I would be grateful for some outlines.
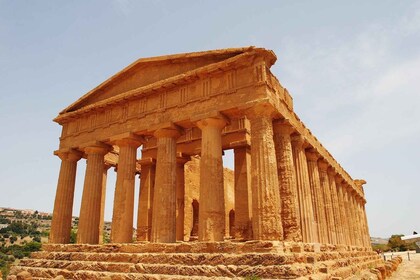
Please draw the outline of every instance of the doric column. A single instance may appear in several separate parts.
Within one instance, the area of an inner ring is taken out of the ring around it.
[[[153,202],[153,197],[155,178],[155,159],[149,158],[142,158],[139,162],[141,166],[140,183],[139,200],[138,207],[137,234],[137,241],[151,241],[152,216]]]
[[[312,202],[310,184],[308,172],[308,168],[307,161],[304,148],[304,139],[301,135],[292,137],[292,145],[293,149],[294,163],[296,171],[296,179],[298,192],[300,216],[301,227],[302,231],[303,242],[318,242],[316,227]]]
[[[77,165],[78,160],[80,160],[82,153],[75,150],[69,150],[64,152],[60,151],[54,152],[62,161],[58,181],[53,214],[49,239],[49,243],[59,243],[64,244],[69,243],[70,239],[71,226],[72,222],[72,214],[74,194]]]
[[[104,221],[105,211],[106,190],[107,179],[107,175],[108,169],[112,166],[106,163],[104,165],[103,174],[102,185],[101,204],[101,212],[99,228],[99,244],[103,244]]]
[[[184,158],[182,154],[177,156],[176,161],[176,241],[184,241],[184,223],[185,191],[185,177],[184,166],[186,162],[190,160],[189,158],[185,157]]]
[[[302,234],[300,226],[299,207],[296,180],[296,176],[293,158],[291,139],[291,134],[294,130],[287,122],[278,122],[273,126],[274,134],[274,142],[276,151],[277,165],[278,170],[277,170],[279,185],[279,189],[281,200],[281,215],[284,237],[285,241],[302,241]]]
[[[334,216],[334,212],[332,202],[332,197],[329,184],[327,172],[328,167],[328,163],[323,160],[319,160],[318,163],[319,174],[320,180],[320,184],[324,201],[326,221],[327,234],[328,238],[328,243],[333,244],[338,244],[337,239],[337,234],[335,226]]]
[[[280,206],[279,183],[277,173],[277,163],[273,135],[272,114],[272,110],[262,105],[253,107],[246,116],[250,119],[251,133],[251,177],[252,199],[252,218],[253,238],[257,240],[283,240],[283,233],[280,213]]]
[[[318,163],[319,155],[314,151],[310,150],[306,150],[306,154],[308,166],[308,170],[310,182],[312,202],[314,209],[314,215],[317,226],[318,240],[321,243],[328,243],[327,222],[326,223],[325,208],[323,194],[321,188],[320,176],[318,167]]]
[[[120,139],[114,139],[115,143],[119,148],[119,152],[117,174],[114,202],[111,233],[111,238],[113,243],[129,243],[133,241],[133,224],[134,202],[135,181],[137,154],[137,149],[142,143],[142,138],[133,134],[131,134]]]
[[[157,157],[155,181],[155,188],[153,198],[152,231],[151,236],[151,242],[158,242],[167,243],[176,242],[176,140],[180,135],[180,131],[174,126],[172,127],[159,129],[155,131],[154,135],[157,139]]]
[[[103,175],[104,156],[109,150],[109,146],[99,143],[94,144],[94,145],[84,148],[84,151],[87,156],[87,164],[82,199],[80,211],[80,215],[77,236],[77,243],[99,244],[99,228],[101,216],[101,203],[102,197]]]
[[[225,217],[224,181],[223,175],[222,148],[221,136],[222,130],[227,123],[225,119],[221,118],[207,118],[197,122],[197,126],[202,130],[200,172],[200,200],[199,223],[199,228],[198,237],[199,241],[224,241],[226,226]]]
[[[361,223],[360,223],[364,233],[362,238],[364,247],[371,249],[371,244],[369,231],[366,213],[365,208],[366,201],[363,196],[364,194],[363,185],[366,184],[366,181],[361,179],[357,179],[359,180],[354,180],[355,185],[357,186],[362,194],[362,197],[358,196],[358,201],[360,212],[360,219]]]
[[[351,203],[350,194],[348,186],[346,182],[342,181],[340,185],[343,193],[344,209],[346,217],[346,222],[349,245],[355,245],[354,226],[354,222],[351,209]]]
[[[367,246],[365,247],[370,248],[371,248],[371,246],[369,230],[367,218],[365,207],[365,205],[366,201],[362,201],[362,213],[363,221],[365,229],[365,238]]]
[[[234,149],[234,159],[235,193],[235,216],[234,237],[237,239],[246,239],[244,240],[252,239],[252,203],[251,180],[251,156],[249,147],[239,147]]]
[[[354,225],[355,245],[358,246],[362,246],[362,239],[361,241],[362,234],[362,230],[360,226],[360,221],[358,216],[358,212],[356,199],[356,195],[357,195],[356,191],[351,188],[350,195],[351,206],[353,221],[354,221]]]
[[[348,222],[348,218],[346,212],[346,204],[343,189],[341,185],[342,179],[338,174],[334,177],[337,191],[338,198],[339,204],[339,210],[341,218],[342,225],[343,239],[343,244],[348,245],[352,244],[351,243],[349,233]]]
[[[370,247],[370,235],[369,238],[369,242],[366,242],[366,240],[365,236],[369,235],[368,234],[363,222],[362,215],[362,207],[361,207],[363,199],[359,196],[357,196],[355,197],[356,203],[357,213],[358,215],[359,225],[361,232],[361,238],[360,236],[361,242],[361,246],[364,247]]]
[[[341,206],[339,200],[336,186],[335,181],[335,173],[334,169],[330,167],[327,171],[328,175],[329,187],[331,195],[332,206],[334,215],[334,223],[337,239],[337,244],[345,244],[344,240],[343,223],[342,221],[340,208]]]

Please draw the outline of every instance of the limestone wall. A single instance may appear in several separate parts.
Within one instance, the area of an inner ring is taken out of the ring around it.
[[[199,203],[200,199],[199,197],[200,175],[200,161],[198,157],[193,157],[191,161],[187,162],[185,165],[185,215],[184,240],[190,240],[190,235],[193,228],[193,201],[195,200]],[[226,228],[229,229],[229,212],[234,209],[234,174],[232,170],[224,168],[224,178],[225,198],[226,220]]]

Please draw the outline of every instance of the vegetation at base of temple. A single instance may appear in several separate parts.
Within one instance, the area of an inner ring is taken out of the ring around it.
[[[398,234],[396,235],[392,235],[389,240],[387,244],[372,244],[372,246],[373,250],[378,251],[384,252],[393,251],[402,251],[415,250],[416,248],[415,244],[414,242],[410,243],[407,243],[402,240],[401,241],[402,234]]]
[[[21,210],[0,208],[0,270],[4,278],[7,276],[11,265],[18,262],[21,259],[29,256],[31,252],[39,251],[41,247],[41,243],[48,240],[49,231],[51,219],[51,215],[47,213],[39,213],[38,211],[26,210]]]
[[[42,243],[47,242],[51,225],[52,214],[31,210],[22,210],[0,207],[0,269],[5,279],[11,265],[18,262],[20,258],[27,257],[32,252],[40,250]],[[72,228],[70,239],[70,243],[76,243],[76,229],[79,221],[78,217],[73,217],[72,222]],[[105,221],[103,236],[103,243],[109,243],[111,223]]]

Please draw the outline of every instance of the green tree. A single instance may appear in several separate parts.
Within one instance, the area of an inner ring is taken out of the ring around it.
[[[76,230],[72,229],[70,235],[70,243],[72,243],[72,244],[76,243],[77,237],[77,235]]]

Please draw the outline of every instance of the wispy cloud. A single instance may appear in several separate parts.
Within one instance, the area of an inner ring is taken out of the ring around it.
[[[374,148],[382,148],[405,137],[420,137],[420,110],[416,110],[420,104],[420,50],[414,49],[406,53],[402,51],[401,45],[419,44],[420,19],[419,21],[420,9],[418,7],[399,21],[386,26],[373,24],[357,35],[347,38],[341,34],[335,34],[331,44],[326,49],[325,44],[315,43],[308,45],[295,41],[287,41],[283,51],[284,61],[279,62],[289,67],[285,71],[289,86],[298,109],[303,108],[300,113],[304,121],[309,120],[315,131],[334,155],[345,157],[356,151],[362,151]]]

